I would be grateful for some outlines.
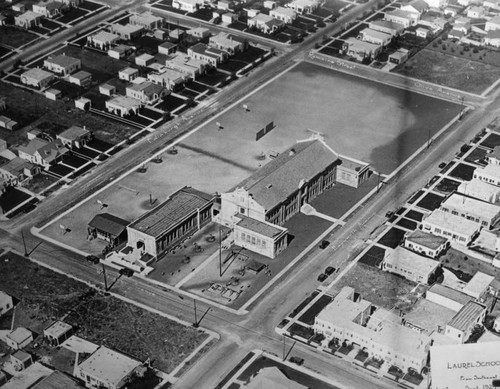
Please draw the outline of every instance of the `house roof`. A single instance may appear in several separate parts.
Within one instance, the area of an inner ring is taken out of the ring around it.
[[[12,340],[16,343],[19,344],[23,342],[29,338],[32,337],[32,332],[29,330],[23,327],[19,327],[5,336]]]
[[[468,236],[475,234],[481,228],[481,224],[456,215],[451,214],[450,212],[446,212],[439,209],[436,209],[422,221],[423,225],[429,224],[440,227],[453,232]]]
[[[476,169],[476,172],[481,174],[500,179],[500,165],[489,164],[482,169]]]
[[[401,31],[405,28],[402,24],[390,21],[384,20],[374,20],[369,23],[369,27],[373,29],[377,29],[377,27],[387,29],[391,29],[395,31]]]
[[[107,101],[106,100],[106,104],[110,104],[116,106],[124,108],[131,108],[140,107],[142,103],[138,100],[130,97],[118,95]]]
[[[11,356],[16,359],[22,362],[25,362],[31,359],[32,358],[30,354],[22,350],[18,350],[11,355]]]
[[[65,130],[56,136],[58,137],[58,138],[70,140],[75,140],[81,137],[85,136],[89,134],[89,131],[84,128],[74,125]]]
[[[462,193],[468,195],[472,197],[478,197],[479,195],[488,197],[492,196],[496,196],[500,191],[500,187],[488,183],[474,177],[471,181],[465,181],[460,184],[457,189],[457,192]],[[500,32],[500,30],[497,31]],[[500,33],[499,36],[500,39]]]
[[[57,338],[62,335],[63,335],[72,329],[72,326],[69,324],[59,320],[57,320],[50,325],[43,331],[44,335],[49,335],[53,337]]]
[[[152,12],[144,12],[140,14],[133,14],[130,18],[130,22],[133,24],[137,24],[150,25],[151,23],[155,23],[164,20],[160,17],[152,14]]]
[[[131,75],[135,74],[139,72],[139,70],[131,67],[127,67],[119,71],[119,72],[124,74]]]
[[[18,157],[17,157],[13,159],[0,166],[0,170],[1,169],[15,176],[19,176],[20,174],[24,173],[24,169],[31,169],[34,165],[28,161]]]
[[[448,323],[447,325],[461,331],[465,331],[475,322],[477,318],[486,308],[482,305],[478,303],[470,300],[467,304],[462,307]]]
[[[101,346],[87,359],[80,364],[77,368],[80,370],[104,383],[106,387],[117,387],[120,382],[134,370],[141,365],[141,362],[135,360],[127,356],[112,350],[103,346]]]
[[[91,36],[88,36],[94,41],[105,43],[112,42],[117,40],[120,38],[119,35],[115,34],[105,31],[102,30]]]
[[[277,367],[273,366],[269,367],[265,367],[260,370],[255,377],[251,379],[250,383],[246,385],[247,389],[307,389],[307,387],[299,383],[288,378],[286,374]]]
[[[249,230],[261,235],[271,238],[273,238],[283,233],[287,230],[269,223],[264,222],[239,214],[237,216],[240,220],[236,225],[247,230]]]
[[[345,40],[345,42],[348,46],[350,51],[351,50],[352,50],[356,52],[370,52],[378,49],[382,46],[376,44],[360,40],[353,37],[349,37],[349,38]]]
[[[113,236],[117,236],[121,235],[126,228],[130,223],[130,222],[108,213],[102,213],[97,215],[89,222],[88,226],[107,233]]]
[[[292,18],[296,16],[296,12],[293,9],[279,6],[279,7],[276,8],[270,11],[270,14],[275,14],[284,15]]]
[[[123,25],[116,23],[111,26],[113,32],[119,34],[119,35],[124,34],[129,34],[142,31],[145,28],[141,25],[127,23],[129,24]]]
[[[39,13],[37,13],[29,10],[20,15],[15,17],[16,20],[26,21],[38,19],[43,17],[43,15]]]
[[[476,272],[472,278],[463,289],[462,292],[470,296],[475,298],[479,298],[481,294],[487,290],[492,282],[496,278],[481,272]]]
[[[435,250],[442,246],[443,244],[447,242],[446,238],[434,235],[423,231],[418,229],[406,234],[406,241],[408,241],[416,244],[430,249]]]
[[[425,277],[435,270],[439,266],[440,262],[434,260],[417,254],[398,245],[394,250],[387,250],[383,262],[394,265],[401,269],[408,269],[408,271],[421,275]]]
[[[71,66],[75,64],[80,64],[82,60],[66,55],[59,55],[52,57],[48,57],[44,62],[58,65],[62,67],[66,67]]]
[[[471,297],[461,292],[451,288],[438,284],[434,284],[426,293],[433,293],[440,296],[453,301],[459,304],[464,305],[473,299]]]
[[[168,199],[133,222],[128,228],[137,230],[150,236],[159,237],[186,217],[194,212],[198,209],[202,208],[212,202],[213,196],[189,187],[184,187],[170,196]]]
[[[80,385],[76,379],[62,372],[55,370],[49,375],[44,378],[33,386],[32,385],[31,389],[80,389],[85,388]]]
[[[219,57],[219,55],[214,52],[215,53],[213,53],[209,51],[208,52],[209,46],[203,43],[198,43],[194,45],[188,49],[196,53],[207,56],[216,59],[220,58]],[[209,48],[211,49],[213,49],[213,48]]]
[[[496,205],[470,197],[462,195],[458,193],[454,193],[449,197],[441,204],[441,208],[447,207],[458,210],[460,212],[467,212],[475,214],[485,218],[491,218],[495,216],[500,213],[500,207]]]
[[[70,78],[72,78],[80,80],[84,80],[88,78],[92,77],[92,74],[88,72],[81,70],[71,75]]]
[[[40,81],[45,80],[45,79],[54,77],[53,73],[44,70],[39,68],[35,68],[25,71],[27,72],[22,73],[22,76],[29,78],[35,79],[36,81]]]
[[[392,37],[392,35],[385,32],[382,32],[374,29],[368,28],[366,28],[361,31],[360,30],[360,34],[367,35],[374,38],[384,40],[393,38]]]
[[[438,330],[438,328],[444,329],[446,324],[457,312],[453,310],[426,299],[420,299],[412,308],[410,312],[406,313],[404,316],[405,321],[410,323],[424,330],[429,334]]]
[[[386,12],[385,11],[385,15],[393,16],[401,18],[409,19],[413,19],[414,15],[411,12],[402,10],[400,9],[396,9]]]
[[[161,92],[164,88],[160,85],[158,85],[150,81],[146,81],[139,84],[132,84],[128,86],[127,85],[127,89],[142,92],[147,96],[151,96],[156,93],[157,94],[161,93]]]
[[[269,211],[286,199],[290,195],[294,192],[306,181],[311,179],[334,163],[340,164],[339,156],[321,140],[316,139],[298,142],[294,145],[283,152],[275,159],[265,165],[249,177],[237,185],[233,190],[237,187],[244,188],[262,206]]]
[[[426,11],[429,7],[427,3],[425,1],[421,0],[414,0],[404,6],[408,7],[412,7],[421,13]]]

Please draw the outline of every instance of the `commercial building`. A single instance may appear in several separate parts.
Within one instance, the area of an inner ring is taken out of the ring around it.
[[[130,223],[130,222],[108,213],[102,213],[95,216],[88,224],[88,234],[89,238],[93,239],[95,238],[103,240],[110,243],[115,246],[127,240],[127,227]]]
[[[44,68],[59,75],[64,76],[68,75],[72,73],[81,68],[81,60],[70,56],[64,55],[59,55],[52,57],[48,57],[44,62]]]
[[[315,319],[313,327],[314,331],[324,335],[327,340],[335,338],[348,344],[355,344],[362,348],[372,357],[384,360],[389,365],[394,365],[406,371],[410,368],[420,371],[427,363],[429,349],[431,342],[431,338],[425,334],[417,332],[396,322],[391,313],[381,308],[376,308],[369,302],[356,295],[354,289],[350,287],[344,287],[331,303],[324,308]]]
[[[438,284],[434,284],[426,293],[426,299],[430,301],[457,312],[470,301],[474,300],[473,298],[461,292],[451,288]]]
[[[405,247],[413,251],[427,256],[431,258],[436,258],[444,252],[449,247],[449,243],[447,239],[442,237],[433,235],[422,230],[416,229],[416,230],[409,232],[405,235],[404,246]]]
[[[472,331],[476,325],[481,325],[485,318],[487,310],[485,306],[476,302],[471,301],[464,305],[447,324],[445,330],[445,335],[454,339],[462,343],[465,343],[471,335]]]
[[[481,229],[481,224],[439,209],[437,209],[428,216],[423,219],[422,224],[422,231],[431,233],[435,235],[444,237],[450,240],[450,242],[462,245],[469,245],[478,234]]]
[[[213,196],[189,187],[184,187],[173,194],[165,201],[130,224],[127,228],[128,242],[128,246],[155,257],[159,257],[183,240],[188,236],[193,234],[211,221],[212,216]]]
[[[478,179],[485,182],[495,185],[500,186],[500,166],[493,164],[489,164],[483,168],[477,168],[474,170],[473,177],[474,179]]]
[[[469,181],[465,181],[461,183],[458,187],[456,191],[461,194],[481,200],[487,202],[491,203],[495,203],[500,201],[500,187],[493,185],[481,180],[476,178]]]
[[[477,223],[486,228],[491,229],[497,222],[500,218],[500,206],[496,205],[473,198],[454,193],[441,204],[440,209],[441,210]]]
[[[105,101],[105,106],[108,112],[109,112],[122,117],[134,114],[138,114],[139,110],[143,105],[142,102],[134,98],[123,96],[118,95],[109,100]]]
[[[73,334],[73,327],[69,324],[59,320],[54,322],[46,328],[44,329],[43,334],[45,340],[52,346],[59,346],[67,339]]]
[[[143,368],[142,363],[122,354],[105,347],[101,346],[89,357],[74,368],[74,375],[84,381],[87,388],[92,388],[119,389],[125,386],[133,376],[139,374]]]
[[[386,250],[384,258],[380,265],[382,270],[401,275],[405,278],[414,282],[419,283],[427,284],[436,271],[440,264],[439,262],[429,258],[421,256],[398,245],[394,250]]]
[[[51,83],[54,78],[54,74],[39,68],[32,68],[21,74],[21,82],[26,85],[33,86],[42,89],[46,87]]]

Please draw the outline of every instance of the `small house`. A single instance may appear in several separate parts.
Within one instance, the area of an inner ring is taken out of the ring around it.
[[[9,333],[5,336],[5,340],[8,346],[16,350],[22,349],[23,348],[33,341],[33,335],[31,331],[23,327],[19,327]]]

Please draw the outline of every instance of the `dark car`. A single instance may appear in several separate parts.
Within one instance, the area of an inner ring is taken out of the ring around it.
[[[290,361],[290,362],[294,363],[300,366],[303,365],[304,361],[304,359],[299,357],[293,356],[289,359]]]
[[[94,264],[99,264],[100,262],[100,258],[94,255],[88,255],[90,256],[86,256],[86,260],[89,262],[93,263]]]
[[[386,212],[385,216],[386,218],[390,218],[394,216],[394,212],[393,211],[390,211]]]
[[[325,273],[328,277],[329,276],[334,273],[336,269],[333,267],[329,266],[324,270],[324,275]]]
[[[317,280],[321,282],[325,281],[328,277],[326,274],[322,273],[318,276]]]
[[[446,163],[444,162],[441,163],[437,166],[441,169],[443,169],[446,165]]]
[[[320,249],[324,249],[330,245],[330,242],[327,240],[323,240],[320,245],[320,247],[319,245]]]
[[[129,277],[131,277],[134,273],[134,271],[128,268],[122,268],[119,270],[119,274],[122,275]]]

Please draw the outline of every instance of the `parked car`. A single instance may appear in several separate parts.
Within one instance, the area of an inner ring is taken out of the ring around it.
[[[438,167],[441,169],[443,169],[447,164],[445,162],[441,162]]]
[[[129,277],[131,277],[134,273],[134,271],[128,268],[122,268],[119,270],[119,274],[122,275]]]
[[[317,280],[321,282],[325,281],[328,277],[326,274],[322,273],[318,276]]]
[[[388,218],[392,218],[390,217],[394,216],[394,212],[392,211],[388,211],[387,213],[386,211],[385,217]]]
[[[330,245],[330,242],[327,240],[323,240],[320,245],[319,247],[320,249],[324,249]]]
[[[289,360],[290,360],[290,362],[294,363],[300,366],[303,365],[304,361],[304,359],[296,356],[292,356]]]
[[[86,259],[89,263],[90,262],[94,264],[99,264],[100,262],[100,258],[94,255],[88,255],[87,257],[86,255]]]
[[[337,270],[334,267],[330,266],[328,266],[324,271],[324,275],[325,273],[328,277],[329,276],[335,272]]]

